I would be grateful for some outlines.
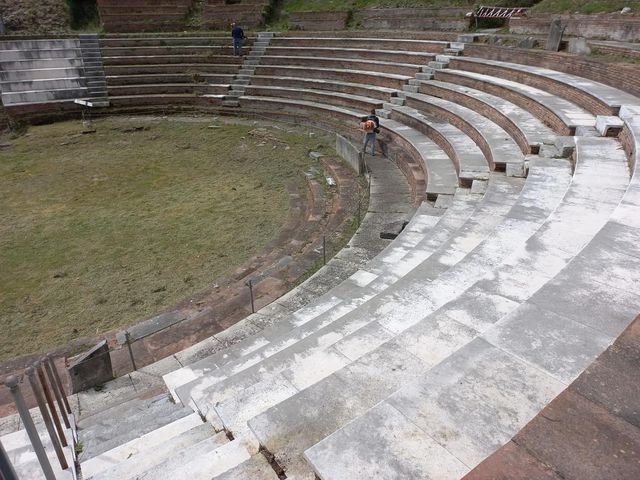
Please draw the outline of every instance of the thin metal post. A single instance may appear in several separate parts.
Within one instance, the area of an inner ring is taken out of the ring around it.
[[[47,404],[54,424],[60,440],[64,447],[68,446],[65,433],[60,422],[54,400],[48,385],[42,366],[40,362],[36,362],[32,365],[38,376],[45,398]]]
[[[323,265],[326,265],[326,237],[327,236],[323,235]]]
[[[36,369],[32,367],[28,367],[25,371],[35,397],[44,422],[56,454],[58,458],[60,465],[63,470],[68,468],[68,464],[58,437],[44,399],[36,376]]]
[[[5,384],[10,390],[12,395],[21,419],[39,462],[46,480],[56,480],[55,475],[49,461],[36,428],[31,417],[19,387],[19,382],[17,377],[13,375],[6,379]]]
[[[252,279],[249,279],[247,284],[248,284],[250,295],[251,309],[252,313],[255,313],[254,299],[253,290],[253,286]]]
[[[51,365],[46,356],[41,359],[41,363],[47,375],[48,380],[55,397],[61,415],[65,425],[67,429],[70,429],[71,427],[67,414],[65,406],[62,400],[62,396],[58,388],[58,386],[55,380]]]
[[[57,369],[54,361],[50,355],[46,357],[50,364],[52,371],[54,375],[55,382],[60,393],[62,397],[67,413],[69,414],[73,413],[70,406],[62,383]]]
[[[130,333],[127,331],[125,331],[126,344],[127,344],[129,354],[130,358],[133,368],[134,371],[137,371],[137,367],[135,361],[131,345],[130,337]]]
[[[0,440],[0,478],[4,480],[19,480],[17,475],[11,463],[8,455],[3,446]]]

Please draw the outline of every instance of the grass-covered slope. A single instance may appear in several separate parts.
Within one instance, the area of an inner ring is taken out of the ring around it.
[[[532,10],[537,13],[581,13],[586,14],[619,12],[625,7],[630,7],[634,13],[640,12],[640,0],[541,0]]]
[[[358,10],[368,8],[373,8],[386,7],[390,8],[405,7],[468,7],[471,11],[474,6],[478,4],[477,0],[326,0],[284,0],[282,6],[283,12],[312,11],[321,11]],[[493,0],[487,3],[493,6],[529,6],[535,4],[538,0]]]
[[[67,33],[70,29],[70,19],[66,0],[0,0],[0,13],[8,33],[13,34],[30,34],[53,35],[63,33]]]
[[[312,165],[307,151],[318,148],[319,139],[278,129],[258,129],[249,125],[222,125],[218,128],[208,128],[208,123],[114,119],[98,120],[96,133],[82,135],[80,121],[31,128],[27,136],[5,140],[0,153],[0,328],[6,341],[0,342],[0,361],[60,345],[78,337],[91,336],[142,319],[210,287],[272,241],[288,217],[288,184],[304,185],[302,172]]]

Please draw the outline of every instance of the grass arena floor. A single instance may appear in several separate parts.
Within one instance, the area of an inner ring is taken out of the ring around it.
[[[220,279],[267,245],[287,219],[289,203],[287,185],[305,183],[301,173],[317,163],[309,158],[309,150],[329,151],[328,138],[306,135],[303,129],[287,126],[260,128],[249,122],[211,124],[211,120],[197,119],[108,118],[94,121],[95,133],[85,133],[79,120],[31,128],[24,136],[3,139],[0,151],[0,324],[3,339],[0,343],[0,361],[62,345],[75,338],[93,335],[140,320],[211,286],[216,277]]]

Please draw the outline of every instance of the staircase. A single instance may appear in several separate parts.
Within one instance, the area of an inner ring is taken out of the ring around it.
[[[88,106],[97,107],[108,107],[109,103],[106,80],[98,38],[96,34],[79,34],[81,55],[84,67],[84,73],[85,79],[88,89]]]
[[[263,56],[273,36],[273,32],[259,32],[255,41],[249,54],[245,59],[238,73],[234,78],[230,86],[229,92],[223,100],[222,105],[228,107],[239,107],[239,97],[244,95],[246,87],[250,83],[256,67],[260,62],[261,57]]]

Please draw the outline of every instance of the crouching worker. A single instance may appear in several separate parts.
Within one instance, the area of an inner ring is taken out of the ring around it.
[[[371,155],[375,157],[376,134],[379,133],[379,118],[375,114],[375,109],[372,109],[370,115],[361,118],[361,127],[364,132],[363,149],[363,153],[366,153],[367,145],[371,142]]]

